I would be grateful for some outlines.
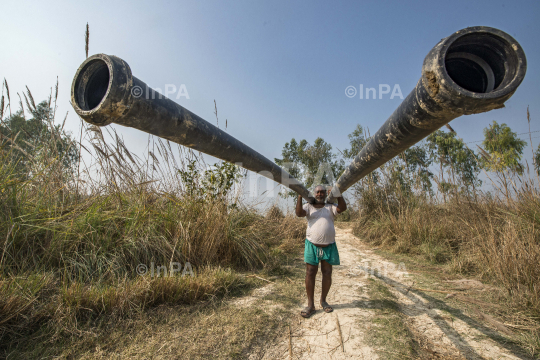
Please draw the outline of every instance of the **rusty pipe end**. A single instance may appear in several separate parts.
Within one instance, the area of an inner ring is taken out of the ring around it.
[[[421,90],[425,90],[440,108],[432,108],[428,105],[424,109],[433,114],[440,112],[452,112],[457,116],[484,112],[503,107],[505,102],[511,97],[523,80],[526,72],[527,64],[525,54],[521,46],[512,36],[498,29],[482,26],[476,26],[460,30],[439,42],[428,54],[424,60],[420,82],[423,86]]]
[[[129,65],[120,58],[103,54],[97,54],[90,57],[80,65],[74,77],[71,90],[71,103],[77,114],[86,121],[94,125],[103,126],[110,124],[122,116],[129,110],[131,103],[131,98],[130,93],[133,86],[133,77]]]

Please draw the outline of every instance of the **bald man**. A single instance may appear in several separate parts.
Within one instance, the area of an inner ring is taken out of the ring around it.
[[[321,264],[322,280],[322,287],[320,304],[324,311],[328,313],[333,311],[333,308],[327,303],[326,298],[331,286],[332,266],[340,264],[339,255],[335,240],[334,217],[348,208],[342,196],[337,198],[338,202],[337,206],[333,204],[326,204],[327,192],[326,187],[319,185],[314,188],[315,202],[302,205],[302,196],[297,197],[296,214],[299,217],[306,217],[308,221],[306,234],[304,258],[306,265],[306,273],[305,282],[308,304],[301,312],[301,316],[308,318],[315,313],[314,295],[315,281],[319,263]]]

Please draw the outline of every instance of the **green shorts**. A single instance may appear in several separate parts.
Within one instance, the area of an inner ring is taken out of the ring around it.
[[[304,261],[311,265],[318,266],[319,261],[323,260],[332,265],[340,265],[339,253],[335,242],[325,247],[317,247],[306,238],[305,243]]]

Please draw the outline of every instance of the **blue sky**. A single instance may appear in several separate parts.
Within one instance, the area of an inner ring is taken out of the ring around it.
[[[453,1],[449,2],[383,1],[302,2],[298,1],[158,1],[32,2],[19,0],[3,2],[0,15],[0,77],[7,79],[13,97],[28,85],[37,100],[47,97],[58,76],[60,86],[59,119],[69,110],[66,128],[78,134],[80,121],[69,104],[69,93],[74,73],[84,58],[84,33],[86,22],[90,25],[90,54],[101,53],[116,55],[128,62],[135,76],[154,87],[164,88],[166,84],[185,85],[190,98],[180,97],[179,103],[214,124],[214,98],[217,102],[221,128],[227,119],[229,133],[269,158],[279,157],[284,144],[292,138],[314,141],[319,136],[341,150],[349,145],[347,135],[359,124],[368,127],[373,134],[402,101],[399,97],[370,100],[345,97],[346,86],[376,87],[380,84],[399,85],[404,97],[413,89],[419,78],[423,59],[431,48],[441,39],[464,27],[480,25],[496,27],[512,35],[524,48],[528,62],[528,70],[524,82],[503,109],[483,114],[460,117],[450,124],[466,142],[483,139],[482,129],[494,120],[507,123],[517,133],[527,132],[526,109],[530,105],[532,131],[540,129],[540,70],[540,1]],[[129,148],[142,153],[141,144],[147,142],[147,135],[134,129],[117,127]],[[527,148],[525,153],[530,162],[531,150]],[[533,138],[535,149],[540,141]]]

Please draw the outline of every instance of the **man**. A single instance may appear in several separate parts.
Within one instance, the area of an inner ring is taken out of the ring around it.
[[[340,264],[339,256],[335,240],[334,216],[346,210],[347,206],[342,196],[338,197],[338,205],[330,204],[324,204],[327,196],[327,191],[324,186],[320,185],[314,189],[315,200],[313,204],[308,203],[302,206],[302,198],[300,195],[297,200],[296,213],[297,217],[307,217],[308,222],[306,234],[304,259],[306,263],[306,274],[305,283],[308,302],[308,306],[302,310],[301,316],[308,318],[315,313],[314,296],[315,281],[319,262],[321,263],[322,281],[322,287],[320,304],[324,311],[328,313],[333,311],[333,308],[325,301],[331,285],[332,266]]]

